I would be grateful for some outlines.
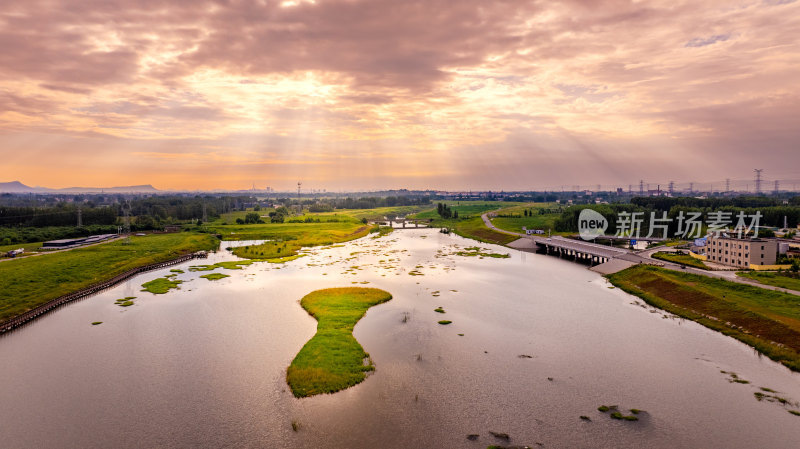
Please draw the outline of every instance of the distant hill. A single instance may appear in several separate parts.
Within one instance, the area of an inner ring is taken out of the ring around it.
[[[25,185],[18,181],[14,181],[10,182],[6,182],[0,183],[0,192],[7,193],[21,193],[36,192],[37,189]]]
[[[149,184],[148,185],[126,186],[121,186],[104,188],[90,187],[73,187],[54,190],[55,192],[66,193],[102,193],[100,192],[109,193],[152,193],[160,191]]]
[[[151,185],[121,186],[103,188],[99,187],[73,187],[57,189],[53,189],[44,187],[30,187],[18,181],[0,182],[0,193],[154,193],[160,191]]]

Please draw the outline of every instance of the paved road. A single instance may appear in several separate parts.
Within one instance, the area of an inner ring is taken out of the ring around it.
[[[620,253],[615,258],[623,258],[627,260],[633,260],[639,258],[657,263],[664,268],[676,271],[690,273],[708,277],[723,279],[729,281],[792,294],[796,295],[800,295],[800,291],[782,288],[759,283],[748,278],[744,278],[736,275],[736,271],[713,271],[690,267],[685,267],[678,264],[657,259],[652,258],[652,254],[658,251],[663,251],[665,247],[657,247],[637,252],[613,248]],[[500,229],[493,225],[487,214],[489,213],[485,213],[481,216],[486,226],[494,231],[510,235],[513,235],[534,240],[540,239],[523,234]],[[608,248],[603,245],[599,245],[587,242],[578,242],[582,244],[597,246]],[[574,240],[561,237],[552,237],[564,241]]]

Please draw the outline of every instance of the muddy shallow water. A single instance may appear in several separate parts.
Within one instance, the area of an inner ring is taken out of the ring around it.
[[[469,257],[454,254],[477,242],[427,229],[405,229],[378,239],[366,238],[335,247],[312,249],[307,256],[285,264],[256,263],[241,270],[215,270],[231,277],[211,282],[188,270],[189,265],[237,259],[223,249],[209,258],[143,274],[99,295],[71,304],[0,339],[0,446],[12,448],[73,447],[382,447],[485,447],[492,443],[552,447],[663,447],[794,448],[800,440],[800,417],[787,413],[792,407],[754,399],[761,386],[793,402],[800,401],[800,377],[732,339],[641,305],[638,299],[610,287],[602,277],[573,262],[484,244],[478,245],[511,258]],[[299,305],[299,298],[316,289],[354,285],[380,288],[393,293],[393,300],[370,309],[353,333],[372,358],[377,370],[361,384],[337,394],[295,399],[285,383],[285,369],[302,346],[314,334],[316,323]],[[181,288],[160,296],[140,291],[141,284],[177,268],[183,269]],[[596,410],[602,404],[644,410],[638,422],[620,422]],[[114,300],[135,295],[134,306],[122,308]],[[750,384],[732,383],[723,371],[734,372]],[[509,434],[510,443],[492,436],[490,431]],[[446,314],[433,312],[440,305]]]

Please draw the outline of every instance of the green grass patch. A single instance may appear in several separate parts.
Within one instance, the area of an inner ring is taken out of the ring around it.
[[[0,321],[6,320],[60,296],[112,278],[131,269],[153,263],[167,261],[186,254],[202,250],[215,250],[219,245],[219,241],[211,235],[182,232],[182,233],[135,236],[131,237],[129,245],[119,240],[83,248],[8,261],[0,262],[0,278],[4,287],[0,290]]]
[[[652,255],[653,258],[666,261],[702,269],[709,269],[709,267],[700,260],[693,257],[685,253],[679,254],[672,252],[667,252],[659,251]]]
[[[202,271],[212,271],[218,268],[221,268],[231,270],[241,270],[245,266],[251,265],[253,262],[253,260],[243,260],[241,261],[226,261],[208,265],[194,265],[189,267],[189,271],[193,272]]]
[[[287,381],[295,397],[305,397],[325,393],[333,393],[357,384],[364,380],[367,373],[375,369],[370,360],[366,362],[368,355],[352,334],[353,328],[370,307],[388,301],[392,298],[391,294],[385,291],[373,288],[348,287],[317,290],[302,298],[301,306],[318,321],[317,332],[303,347],[287,369]]]
[[[388,226],[378,226],[380,227],[371,228],[370,233],[378,234],[371,238],[375,239],[388,235],[392,233],[394,229],[392,227]]]
[[[506,253],[506,254],[487,252],[489,250],[485,248],[481,248],[477,246],[472,247],[468,247],[463,251],[459,251],[454,254],[467,257],[480,257],[503,258],[509,258],[510,254]]]
[[[510,235],[487,228],[480,215],[470,218],[448,219],[434,218],[430,226],[436,228],[445,228],[449,229],[457,235],[486,243],[505,245],[519,238],[519,236]],[[463,217],[460,211],[459,216]],[[434,210],[432,214],[437,214]]]
[[[443,325],[448,325],[452,323],[452,321],[448,320],[442,320],[438,321],[438,324]]]
[[[442,201],[450,210],[458,212],[459,217],[465,218],[478,217],[483,213],[495,210],[503,207],[519,205],[524,203],[497,201]],[[413,218],[420,219],[439,219],[440,217],[437,212],[435,201],[432,207],[413,216]]]
[[[165,294],[171,289],[177,289],[182,282],[181,280],[173,280],[166,277],[158,278],[148,282],[142,284],[143,289],[140,291],[146,291],[155,294]]]
[[[219,273],[211,273],[203,275],[199,277],[207,279],[210,281],[218,280],[230,277],[230,275]]]
[[[445,313],[446,313],[444,309],[441,307],[436,307],[438,308],[434,309],[435,312],[444,314]]]
[[[99,325],[103,323],[102,321],[96,321],[94,322],[90,323],[93,325]]]
[[[115,305],[117,305],[123,307],[128,307],[134,305],[134,304],[133,300],[137,298],[135,297],[126,297],[119,299],[115,300]]]
[[[754,280],[763,284],[798,291],[800,291],[800,276],[794,273],[786,272],[776,273],[778,272],[759,272],[753,271],[751,272],[737,272],[738,276]]]
[[[632,415],[625,415],[618,410],[618,406],[614,405],[610,406],[602,405],[598,407],[598,411],[604,413],[611,412],[609,415],[610,418],[618,420],[631,421],[637,421],[640,419],[636,416],[643,411],[639,409],[630,409]]]
[[[180,269],[171,269],[170,271],[171,273],[182,274],[184,273],[184,271]]]
[[[763,354],[795,371],[800,371],[800,296],[693,274],[661,269],[653,266],[638,265],[608,276],[609,280],[618,287],[641,298],[649,304],[685,318],[690,319],[712,329],[735,338],[751,346]]]
[[[249,239],[268,239],[271,240],[262,244],[237,247],[232,249],[233,254],[246,259],[282,261],[293,260],[286,258],[296,256],[302,247],[325,246],[357,239],[368,235],[371,229],[380,229],[376,226],[368,226],[358,222],[337,222],[335,223],[296,223],[253,225],[253,229],[246,229],[249,233]],[[223,234],[225,238],[231,237],[242,238],[240,233],[234,234]]]

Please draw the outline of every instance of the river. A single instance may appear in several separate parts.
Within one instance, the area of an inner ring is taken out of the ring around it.
[[[800,377],[731,338],[644,306],[638,299],[611,287],[601,276],[574,262],[478,243],[490,252],[511,254],[509,259],[456,255],[477,242],[427,229],[405,229],[377,239],[369,237],[333,247],[311,249],[305,257],[283,264],[255,263],[240,270],[216,270],[231,277],[211,282],[188,270],[189,265],[237,259],[223,248],[204,262],[194,261],[138,276],[114,288],[62,308],[0,338],[0,446],[7,448],[171,447],[382,448],[484,448],[491,444],[560,448],[676,448],[795,448],[800,440],[800,419],[779,403],[755,400],[761,386],[792,402],[800,401]],[[345,286],[377,287],[391,292],[393,300],[370,309],[353,333],[371,357],[377,370],[362,383],[340,393],[295,399],[285,383],[285,368],[315,331],[316,323],[299,305],[300,298],[315,289]],[[175,268],[183,269],[181,288],[159,296],[140,291],[142,283],[169,274]],[[614,420],[596,409],[601,405],[617,405],[625,415],[631,408],[642,409],[637,422]],[[132,307],[119,307],[115,299],[136,296]],[[751,383],[731,382],[730,371]],[[510,442],[489,434],[508,433]],[[446,314],[433,312],[440,305]]]

